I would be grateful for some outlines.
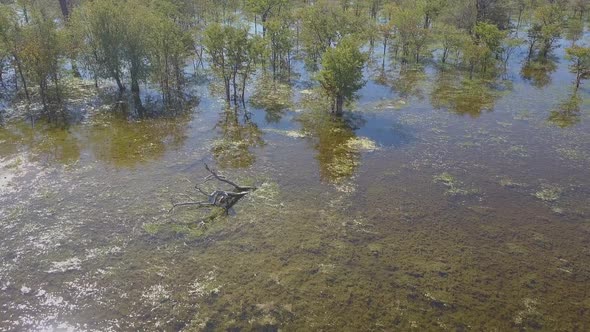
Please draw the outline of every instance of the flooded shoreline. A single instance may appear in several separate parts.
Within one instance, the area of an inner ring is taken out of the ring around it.
[[[365,74],[368,81],[352,111],[337,119],[326,113],[304,79],[277,98],[249,104],[245,110],[226,110],[214,91],[200,94],[199,104],[188,113],[170,117],[134,118],[105,110],[94,112],[64,129],[9,120],[0,129],[0,311],[0,330],[240,330],[538,330],[583,331],[590,327],[590,141],[588,87],[581,87],[582,100],[575,121],[551,118],[551,113],[568,94],[571,78],[565,61],[560,61],[543,88],[521,77],[522,56],[512,59],[506,79],[500,82],[466,81],[463,73],[442,73],[432,66],[413,68],[414,74],[394,65],[386,84],[377,84],[371,70]],[[237,215],[217,218],[201,226],[209,211],[187,208],[169,214],[172,203],[194,193],[194,185],[206,175],[205,162],[231,177],[260,188],[236,207]],[[208,82],[194,89],[207,92]],[[247,93],[256,95],[254,86]]]

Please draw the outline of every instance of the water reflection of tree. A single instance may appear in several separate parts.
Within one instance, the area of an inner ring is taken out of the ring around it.
[[[423,84],[426,78],[423,67],[419,66],[414,66],[402,65],[400,68],[399,75],[397,79],[393,81],[393,89],[403,98],[408,98],[413,96],[423,100],[424,96]]]
[[[547,86],[551,83],[551,75],[557,68],[555,60],[551,58],[544,58],[546,59],[532,60],[526,62],[521,69],[521,75],[524,80],[530,81],[533,86],[540,88]]]
[[[268,123],[278,123],[286,112],[292,105],[292,97],[293,93],[290,85],[274,81],[274,83],[271,79],[263,78],[258,83],[254,92],[249,101],[252,106],[256,108],[262,109],[266,112],[265,119]]]
[[[339,183],[353,176],[359,167],[361,154],[359,150],[354,146],[354,142],[357,138],[355,131],[361,126],[364,121],[361,117],[346,114],[342,117],[334,116],[325,111],[317,110],[315,111],[309,111],[300,117],[300,121],[302,125],[302,130],[313,140],[314,148],[317,152],[316,160],[318,160],[320,169],[320,176],[322,180],[334,183]]]
[[[130,119],[128,114],[123,111],[113,111],[109,113],[100,114],[95,117],[90,128],[89,143],[97,159],[114,165],[118,167],[135,167],[139,164],[163,157],[167,150],[181,147],[186,139],[186,133],[190,116],[187,114],[175,117],[167,117],[145,118],[138,120]]]
[[[566,128],[574,125],[580,122],[580,118],[581,114],[580,106],[582,102],[582,98],[581,98],[575,89],[570,95],[559,103],[556,108],[551,111],[549,116],[548,121],[556,125],[561,128]]]
[[[30,152],[32,160],[43,162],[54,162],[62,164],[70,164],[80,160],[81,151],[79,139],[72,127],[66,126],[56,126],[52,124],[40,123],[36,127],[32,127],[27,121],[20,121],[9,125],[0,129],[0,156],[14,155],[20,151],[25,151]]]
[[[402,98],[406,98],[415,97],[419,99],[424,99],[424,90],[426,78],[427,77],[424,71],[424,67],[417,65],[413,65],[403,64],[397,67],[389,68],[382,66],[372,66],[370,62],[368,70],[371,76],[376,84],[388,86]]]
[[[258,128],[257,124],[252,121],[247,110],[236,108],[228,108],[223,113],[219,121],[216,126],[221,137],[215,141],[212,151],[217,164],[222,168],[244,168],[249,167],[255,163],[255,155],[251,150],[251,148],[264,146],[262,131]]]
[[[437,109],[447,109],[455,113],[463,115],[465,114],[474,117],[479,117],[482,111],[486,110],[491,111],[496,100],[497,96],[487,82],[478,80],[464,79],[459,76],[441,71],[435,77],[430,97],[430,100],[433,107]]]

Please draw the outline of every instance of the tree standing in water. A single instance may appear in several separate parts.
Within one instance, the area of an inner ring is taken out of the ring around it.
[[[319,81],[324,91],[332,100],[332,112],[338,114],[342,114],[344,102],[352,100],[356,92],[363,87],[366,82],[363,79],[363,70],[367,57],[359,49],[358,44],[349,39],[345,39],[335,47],[327,50],[322,57],[322,68],[319,74]]]
[[[590,47],[574,46],[566,49],[566,56],[570,61],[570,71],[576,75],[575,88],[577,90],[581,84],[582,80],[590,78]]]

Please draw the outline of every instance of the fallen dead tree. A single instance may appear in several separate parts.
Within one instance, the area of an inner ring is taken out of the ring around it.
[[[173,211],[175,208],[187,206],[208,207],[218,207],[223,209],[227,215],[229,212],[236,203],[251,192],[257,189],[257,187],[239,185],[213,170],[205,163],[205,168],[210,174],[199,184],[195,185],[195,189],[201,194],[207,197],[207,200],[201,201],[191,201],[178,203],[174,203],[169,213]],[[209,194],[199,187],[212,180],[216,180],[228,184],[235,189],[232,191],[216,190]]]

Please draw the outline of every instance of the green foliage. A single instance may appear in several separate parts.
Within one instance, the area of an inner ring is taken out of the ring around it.
[[[206,48],[211,61],[212,66],[217,76],[223,80],[225,89],[226,100],[229,104],[232,100],[237,104],[238,99],[244,101],[245,90],[247,81],[253,73],[255,69],[255,62],[259,60],[264,49],[264,41],[261,37],[255,36],[253,37],[248,34],[248,30],[244,27],[235,27],[227,25],[215,24],[210,24],[205,31],[203,42]]]
[[[418,63],[422,54],[422,53],[430,39],[431,31],[427,28],[424,27],[422,10],[416,5],[406,5],[408,6],[398,7],[393,10],[393,15],[392,19],[397,29],[399,44],[401,51],[402,59],[406,61],[412,58]]]
[[[580,85],[582,80],[590,78],[590,47],[574,46],[566,49],[566,56],[570,61],[570,71],[576,75],[576,90]]]
[[[319,1],[304,8],[301,13],[302,27],[301,36],[301,40],[311,62],[315,63],[326,50],[336,44],[346,36],[360,37],[366,33],[367,26],[366,19],[354,14],[354,11],[348,11],[328,1]]]
[[[364,86],[365,82],[363,79],[363,69],[367,58],[359,49],[358,44],[349,39],[345,39],[335,47],[327,50],[322,57],[322,68],[318,75],[318,79],[325,92],[333,101],[332,110],[337,113],[341,113],[344,102],[352,99],[357,91]]]
[[[48,104],[52,101],[58,104],[61,103],[61,94],[59,86],[61,65],[60,61],[64,48],[54,20],[41,10],[34,10],[31,23],[23,31],[23,37],[22,61],[26,69],[26,74],[29,79],[39,85],[39,92],[45,112],[54,111],[55,107],[50,108]],[[55,88],[53,98],[49,97],[49,89],[50,81]]]
[[[547,4],[538,7],[534,13],[534,21],[528,32],[529,46],[529,59],[533,54],[536,49],[540,50],[538,55],[545,59],[554,46],[555,41],[561,36],[563,28],[564,20],[563,12],[561,8],[558,4]]]
[[[453,54],[457,54],[461,51],[463,46],[467,44],[471,39],[469,35],[463,31],[452,25],[443,24],[439,26],[436,35],[436,39],[440,41],[443,53],[442,52],[441,62],[446,63],[449,55]]]
[[[266,22],[266,36],[270,49],[270,59],[273,75],[273,80],[277,78],[277,75],[284,70],[290,70],[290,54],[293,47],[293,38],[289,23],[286,17],[274,17]]]
[[[246,7],[257,16],[258,14],[261,18],[263,23],[263,28],[268,18],[275,14],[284,6],[288,5],[289,2],[286,0],[246,0]]]
[[[191,31],[180,23],[188,20],[181,11],[183,7],[171,0],[164,0],[149,2],[134,0],[120,1],[106,0],[87,2],[76,10],[72,19],[72,24],[82,48],[81,59],[88,69],[92,71],[97,78],[114,79],[120,91],[125,90],[124,77],[128,74],[137,106],[142,108],[139,96],[140,83],[150,78],[159,83],[165,105],[170,105],[182,99],[183,69],[184,63],[192,48]]]
[[[113,0],[106,0],[88,2],[76,11],[73,17],[74,25],[84,46],[82,53],[82,59],[90,70],[91,69],[96,77],[114,79],[121,91],[126,89],[123,83],[123,77],[125,66],[125,56],[126,40],[129,36],[126,31],[127,23],[123,7],[125,3]]]
[[[475,28],[475,34],[479,40],[481,42],[486,45],[490,52],[495,53],[500,53],[500,47],[503,39],[507,35],[502,31],[495,25],[483,22],[478,22]]]

